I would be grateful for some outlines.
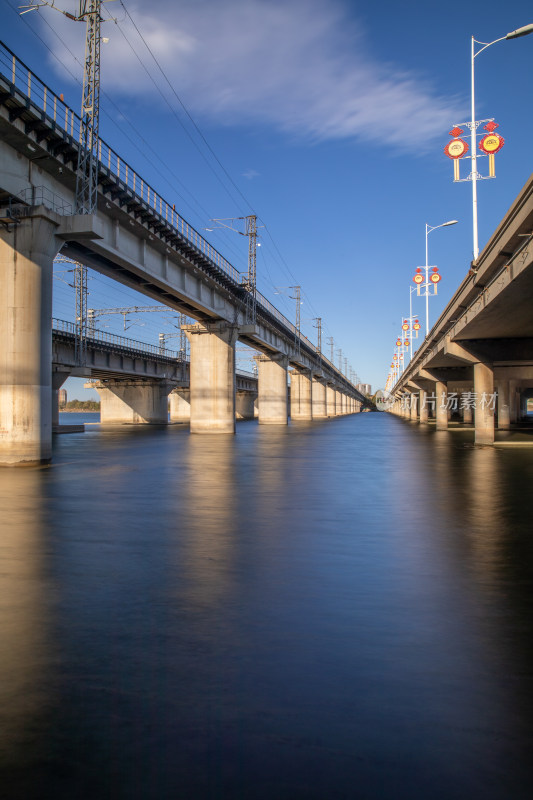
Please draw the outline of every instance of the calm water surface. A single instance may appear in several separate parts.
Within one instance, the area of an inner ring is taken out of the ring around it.
[[[91,424],[84,434],[57,435],[52,468],[0,471],[0,771],[2,800],[65,799],[309,800],[530,799],[533,774],[533,608],[531,496],[533,448],[474,448],[470,431],[438,433],[383,414],[361,415],[279,429],[241,422],[236,437],[190,436],[185,426],[104,428]]]

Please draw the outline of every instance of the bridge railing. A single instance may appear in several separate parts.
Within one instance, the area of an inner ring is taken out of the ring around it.
[[[112,333],[95,329],[87,333],[87,341],[101,342],[122,348],[136,351],[154,356],[159,356],[170,359],[177,360],[181,360],[174,351],[162,348],[158,345],[154,345],[138,341]],[[53,330],[70,334],[75,336],[78,331],[75,323],[55,318],[52,319]]]
[[[99,137],[98,146],[98,155],[101,166],[105,168],[120,182],[135,195],[189,243],[232,279],[238,287],[242,284],[242,274],[185,220],[175,211],[174,206],[169,203],[105,142]],[[0,71],[8,82],[25,95],[38,112],[43,112],[51,123],[65,132],[79,145],[82,139],[82,128],[80,116],[67,106],[62,97],[58,95],[32,72],[4,43],[0,41]],[[257,292],[258,306],[268,312],[293,333],[297,340],[298,334],[296,327],[261,293]],[[337,373],[343,374],[331,361],[322,355],[322,362]],[[300,342],[308,346],[313,352],[317,350],[309,339],[300,333]]]

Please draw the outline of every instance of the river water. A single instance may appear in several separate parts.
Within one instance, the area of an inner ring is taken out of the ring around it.
[[[103,428],[93,424],[82,434],[56,435],[53,467],[0,471],[0,766],[2,800],[64,799],[305,800],[530,799],[533,773],[533,606],[531,497],[533,448],[474,447],[470,431],[437,432],[384,414],[368,414],[277,429],[246,422],[238,424],[236,437],[190,436],[185,426]]]

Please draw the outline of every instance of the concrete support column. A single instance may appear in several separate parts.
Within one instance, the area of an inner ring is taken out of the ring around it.
[[[342,415],[342,396],[340,391],[339,390],[335,390],[335,400],[336,416]]]
[[[54,369],[52,373],[52,428],[59,426],[59,390],[70,374],[70,371],[63,371]]]
[[[313,419],[318,418],[327,418],[326,395],[326,385],[322,383],[317,379],[313,377],[312,384],[312,415]]]
[[[462,420],[464,424],[472,424],[473,420],[473,411],[471,406],[467,406],[462,409]]]
[[[517,393],[517,380],[509,380],[509,390],[510,422],[513,423],[517,423],[519,418],[518,398]]]
[[[494,444],[494,412],[489,401],[482,405],[481,400],[484,393],[486,398],[493,394],[494,388],[493,369],[485,363],[474,363],[474,390],[477,396],[475,414],[475,442],[478,444]]]
[[[411,394],[411,399],[410,418],[413,422],[418,420],[418,398],[417,394]]]
[[[510,400],[510,380],[500,380],[497,384],[498,421],[498,429],[506,430],[510,428],[511,417]]]
[[[265,356],[259,356],[255,359],[258,366],[258,414],[259,424],[287,425],[288,419],[288,385],[287,376],[288,358],[280,355],[271,357]]]
[[[419,423],[424,424],[428,422],[428,412],[427,393],[425,389],[420,389],[419,394]]]
[[[51,459],[52,399],[51,375],[52,371],[52,290],[53,260],[59,248],[54,234],[61,217],[41,206],[28,209],[28,215],[21,218],[19,223],[0,228],[0,464],[9,465],[44,463]]]
[[[328,417],[334,417],[336,414],[336,408],[335,397],[336,393],[334,387],[329,384],[326,389],[326,405],[327,413]]]
[[[190,389],[186,388],[179,388],[172,391],[169,396],[170,421],[175,422],[190,422]]]
[[[190,425],[191,433],[235,433],[235,344],[238,337],[238,327],[225,323],[213,325],[188,325],[183,327],[190,342],[190,404],[191,408]]]
[[[435,387],[435,393],[436,397],[435,404],[436,426],[437,430],[448,430],[448,410],[446,407],[447,383],[439,381],[437,381]]]
[[[104,382],[93,385],[101,398],[100,420],[102,424],[166,424],[168,420],[168,396],[171,386],[163,381],[150,381],[111,380]]]
[[[244,420],[249,419],[254,419],[254,408],[255,394],[249,391],[239,390],[236,393],[236,418]]]
[[[291,371],[291,418],[294,420],[312,420],[312,380],[310,371],[303,372]]]

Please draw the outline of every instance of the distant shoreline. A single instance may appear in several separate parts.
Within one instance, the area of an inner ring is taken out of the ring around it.
[[[95,409],[73,408],[60,408],[58,413],[100,413],[100,409]]]

